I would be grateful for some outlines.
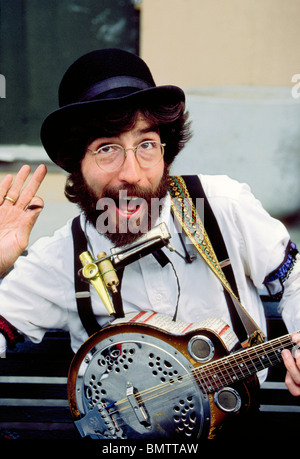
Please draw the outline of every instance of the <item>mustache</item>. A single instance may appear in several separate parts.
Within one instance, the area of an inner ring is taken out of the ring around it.
[[[143,188],[137,185],[126,185],[118,187],[108,186],[103,190],[102,197],[113,199],[116,203],[121,199],[126,197],[136,197],[149,202],[153,195],[153,190],[150,188]]]

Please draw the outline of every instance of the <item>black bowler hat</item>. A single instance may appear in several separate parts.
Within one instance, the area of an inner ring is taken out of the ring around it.
[[[64,75],[59,88],[59,109],[50,114],[45,120],[41,129],[41,139],[45,149],[51,159],[68,171],[69,166],[64,164],[64,152],[60,150],[60,146],[64,144],[70,129],[74,130],[84,119],[85,125],[89,117],[95,117],[99,112],[109,108],[116,109],[122,104],[138,101],[147,101],[171,104],[185,101],[184,91],[175,86],[156,86],[150,71],[148,67],[142,59],[135,55],[126,51],[118,49],[104,49],[90,52],[81,57],[72,64]]]

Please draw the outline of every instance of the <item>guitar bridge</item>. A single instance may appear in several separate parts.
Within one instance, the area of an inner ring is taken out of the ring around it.
[[[138,392],[136,388],[129,382],[127,384],[126,395],[131,406],[140,424],[144,426],[145,428],[150,429],[151,425],[149,416],[144,405],[141,400],[141,397]]]

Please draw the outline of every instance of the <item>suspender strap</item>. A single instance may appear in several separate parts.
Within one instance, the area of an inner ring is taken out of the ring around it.
[[[197,175],[186,175],[182,176],[184,180],[195,207],[196,207],[196,198],[204,198],[204,222],[205,229],[208,235],[217,258],[226,278],[230,285],[232,290],[237,298],[239,297],[237,286],[231,263],[230,262],[226,246],[216,218],[212,210],[203,188],[201,181]]]
[[[80,277],[78,273],[82,266],[79,257],[81,253],[87,250],[87,242],[86,237],[81,227],[80,220],[80,215],[79,217],[74,218],[72,224],[72,230],[74,250],[74,275],[75,291],[78,313],[84,327],[89,336],[90,336],[100,330],[101,328],[96,319],[92,308],[90,292],[90,285],[88,282],[84,282]],[[118,272],[119,283],[118,292],[112,294],[112,299],[116,313],[115,317],[124,317],[123,306],[121,294],[121,285],[124,269],[122,267]]]
[[[119,281],[118,289],[116,293],[112,293],[112,299],[114,306],[115,312],[115,317],[117,318],[121,318],[125,317],[123,307],[123,303],[121,293],[121,288],[123,275],[124,271],[124,267],[122,267],[118,269],[117,273]]]
[[[80,277],[78,273],[82,266],[79,257],[81,253],[87,250],[87,241],[84,233],[81,227],[80,220],[80,216],[73,218],[72,229],[74,252],[74,273],[75,291],[78,313],[82,323],[88,335],[90,336],[100,330],[101,326],[97,322],[92,309],[90,291],[88,282],[84,282]]]
[[[184,175],[183,178],[193,202],[193,206],[197,206],[196,198],[203,198],[204,202],[204,225],[219,263],[221,266],[225,276],[229,283],[236,297],[239,298],[238,290],[233,271],[223,237],[216,219],[205,193],[201,181],[197,175]],[[232,325],[240,341],[243,342],[247,339],[247,333],[234,305],[232,298],[228,291],[224,287],[224,293],[231,319]]]
[[[171,197],[171,203],[172,211],[182,227],[184,231],[194,245],[197,251],[201,256],[215,275],[218,277],[224,288],[226,299],[230,297],[230,301],[234,306],[233,310],[235,309],[247,332],[250,341],[254,341],[258,335],[263,339],[264,335],[240,302],[236,293],[234,293],[221,267],[210,240],[189,193],[185,182],[182,177],[169,177],[169,189]],[[194,182],[192,188],[195,192],[196,182]],[[241,332],[238,327],[237,333]],[[239,336],[239,339],[244,338]],[[194,199],[195,202],[195,194]]]

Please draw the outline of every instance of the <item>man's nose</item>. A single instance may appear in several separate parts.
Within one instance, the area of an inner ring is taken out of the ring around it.
[[[129,148],[126,155],[125,161],[119,172],[119,180],[123,182],[128,182],[126,183],[134,184],[139,182],[141,178],[141,170],[133,149]]]

